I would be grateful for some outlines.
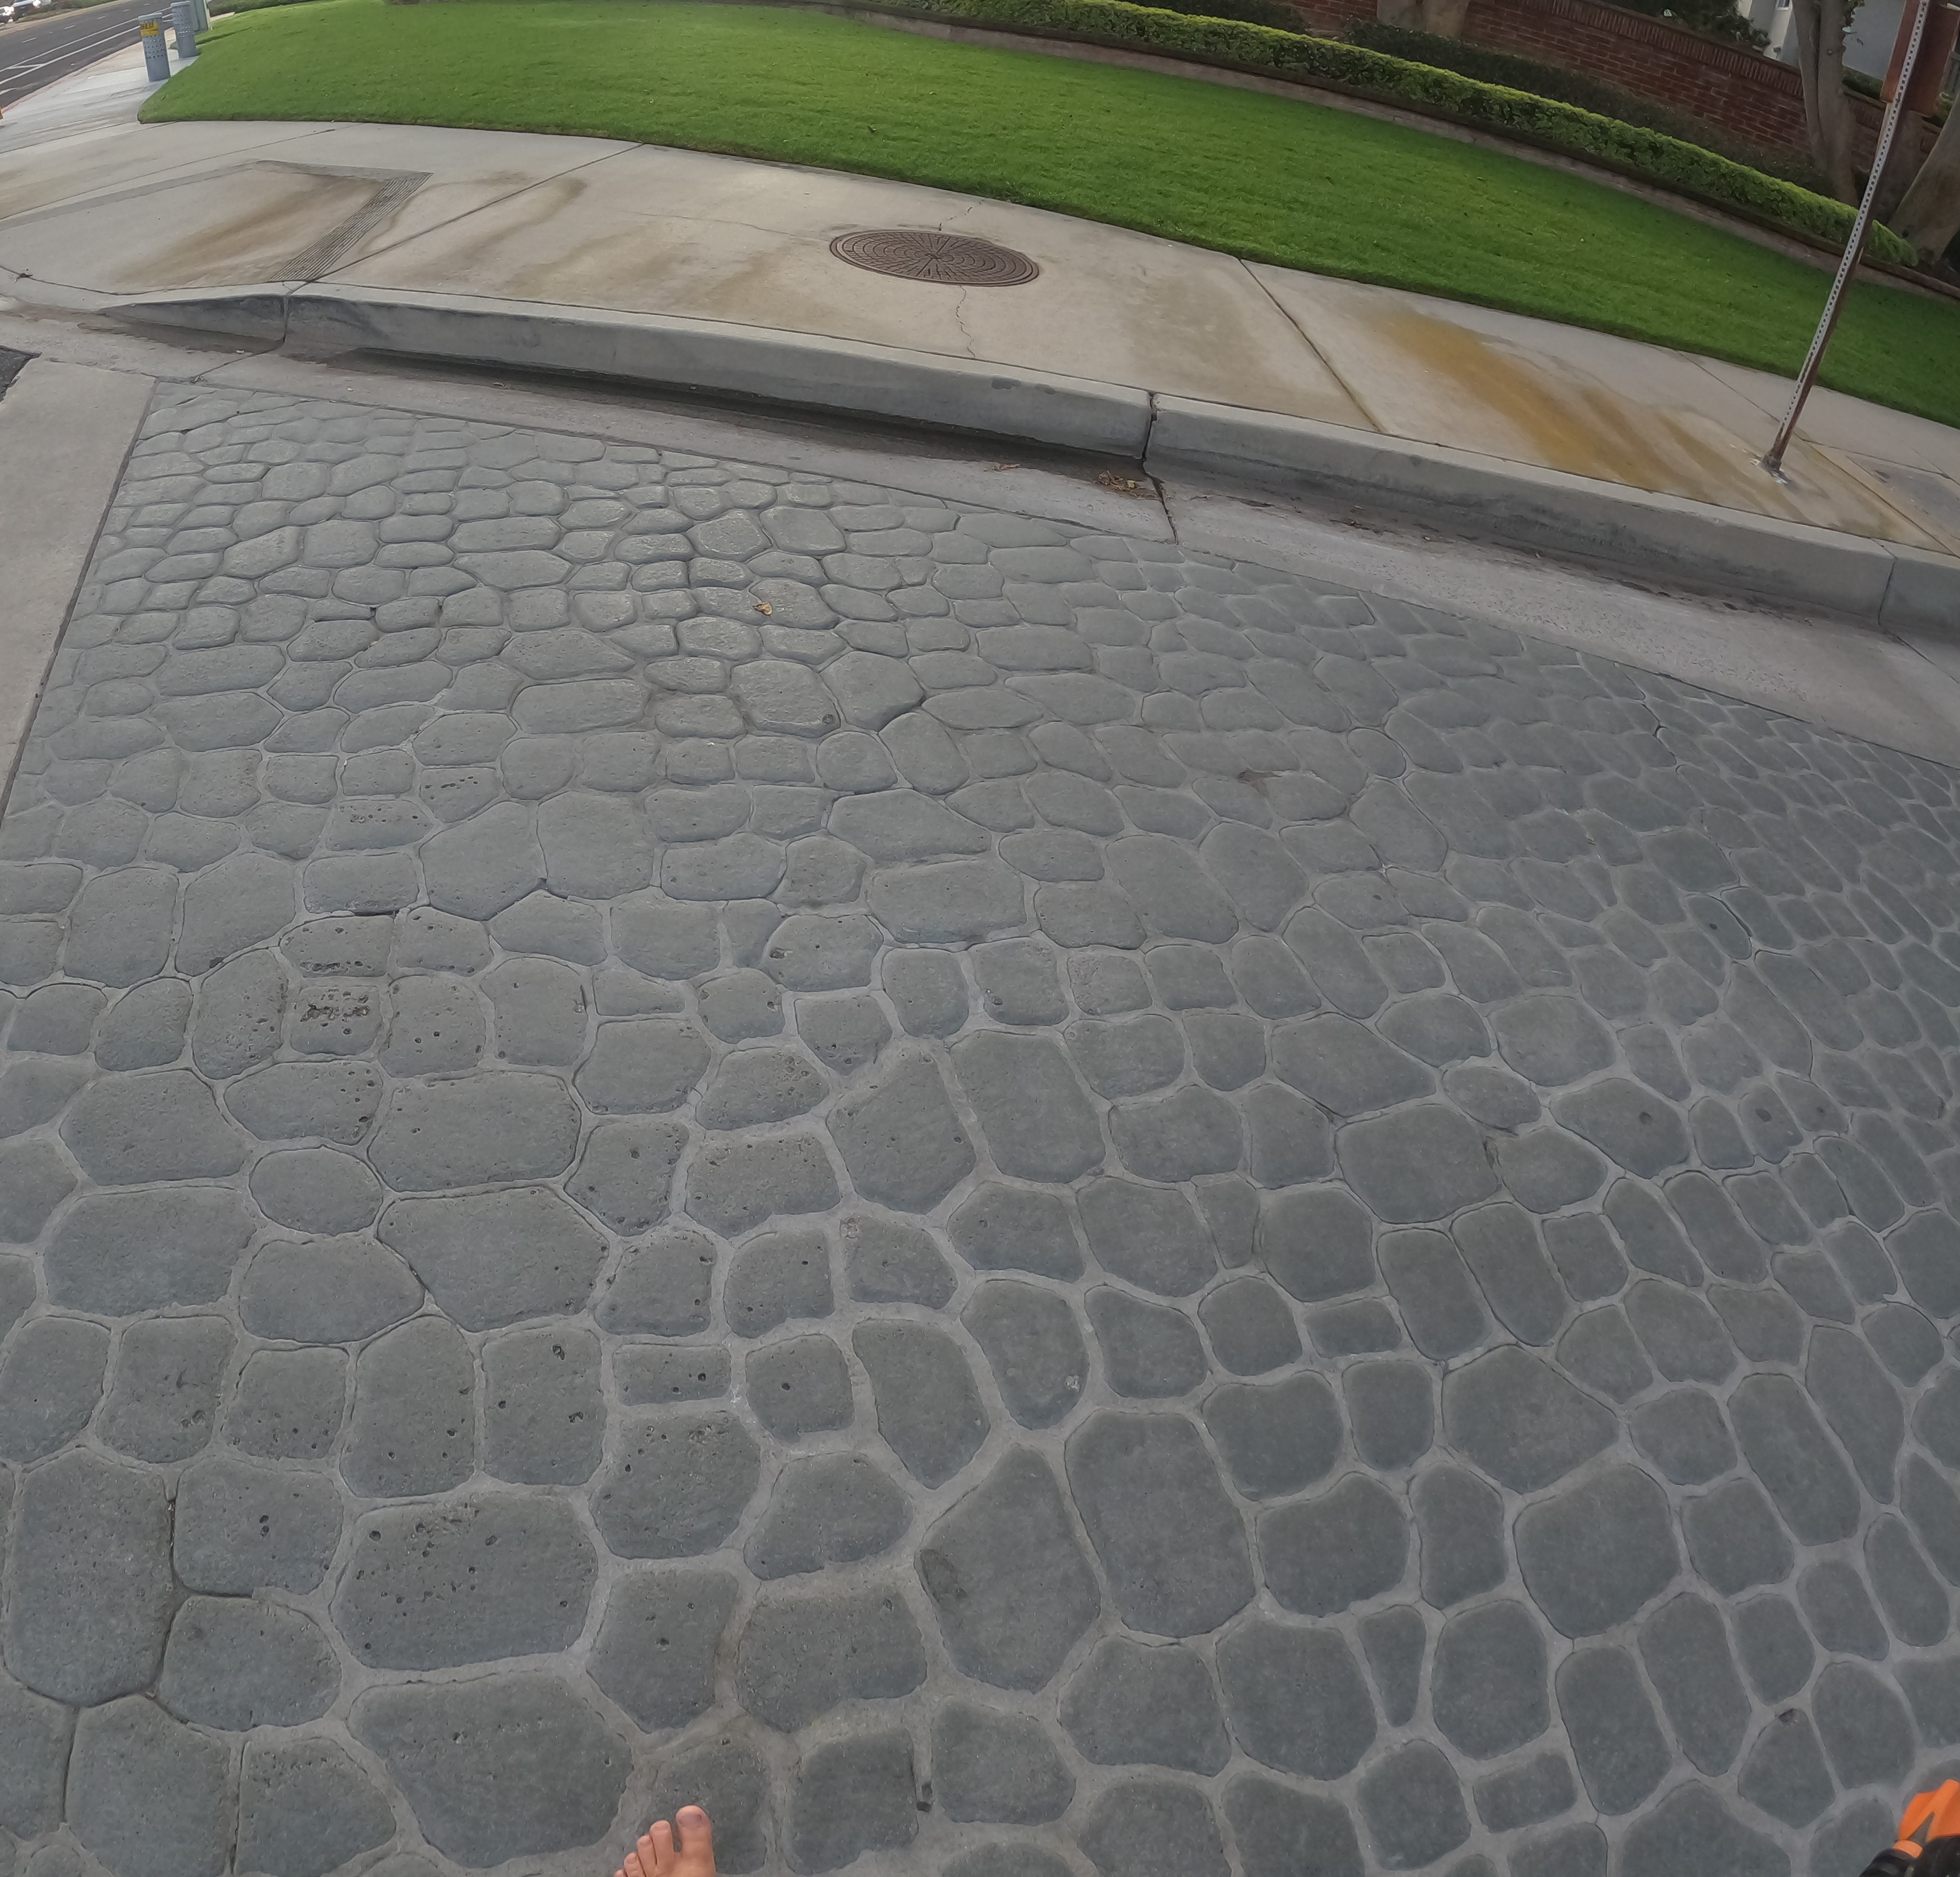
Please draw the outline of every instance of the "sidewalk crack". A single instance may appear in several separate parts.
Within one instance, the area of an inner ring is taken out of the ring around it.
[[[969,289],[963,285],[956,287],[956,298],[954,307],[954,317],[969,358],[978,361],[979,355],[974,336],[966,323],[966,313]]]

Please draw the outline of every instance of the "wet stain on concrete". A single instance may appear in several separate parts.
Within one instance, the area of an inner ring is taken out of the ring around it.
[[[1547,467],[1653,492],[1920,546],[1936,545],[1925,531],[1816,452],[1801,445],[1791,454],[1790,483],[1781,486],[1761,469],[1754,447],[1701,414],[1630,400],[1575,367],[1535,361],[1509,344],[1449,320],[1410,309],[1387,310],[1374,323],[1373,336],[1398,351],[1414,370],[1447,381],[1452,399],[1488,411],[1508,438],[1504,453],[1520,454]]]
[[[296,253],[322,239],[372,202],[384,185],[375,180],[257,162],[225,172],[188,178],[110,202],[91,201],[15,228],[6,245],[6,263],[52,280],[80,253],[93,258],[86,285],[100,291],[129,292],[192,287],[237,285],[293,277],[282,271]],[[89,225],[84,247],[78,247],[73,224],[85,218]]]

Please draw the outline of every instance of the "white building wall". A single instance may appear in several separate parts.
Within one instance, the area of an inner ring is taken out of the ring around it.
[[[1863,0],[1854,14],[1846,42],[1846,65],[1882,81],[1885,75],[1903,8],[1904,0]]]

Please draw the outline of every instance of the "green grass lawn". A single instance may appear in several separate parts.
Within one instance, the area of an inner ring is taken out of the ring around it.
[[[1255,259],[1546,317],[1787,373],[1797,368],[1828,288],[1824,273],[1679,215],[1573,176],[1419,131],[1309,104],[1149,72],[925,38],[797,9],[690,4],[686,0],[512,0],[390,6],[380,0],[320,0],[221,20],[197,60],[149,102],[146,120],[227,118],[371,120],[574,133],[716,151],[922,183],[1068,212]],[[1869,283],[1853,289],[1822,376],[1838,389],[1960,425],[1960,308]]]

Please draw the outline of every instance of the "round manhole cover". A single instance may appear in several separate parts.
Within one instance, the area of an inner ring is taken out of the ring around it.
[[[1023,253],[983,240],[928,229],[875,229],[854,231],[836,237],[829,245],[832,254],[851,265],[889,276],[931,282],[969,286],[1009,286],[1024,284],[1038,277],[1039,267]]]

